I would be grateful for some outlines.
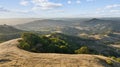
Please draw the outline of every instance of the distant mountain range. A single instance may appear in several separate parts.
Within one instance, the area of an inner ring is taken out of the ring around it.
[[[46,30],[48,31],[55,30],[60,31],[62,28],[62,30],[69,27],[69,28],[71,27],[75,29],[76,27],[78,31],[78,28],[81,32],[81,30],[84,31],[82,30],[87,31],[85,30],[92,32],[97,32],[97,33],[109,31],[119,32],[120,30],[120,21],[116,20],[118,21],[112,20],[100,19],[94,18],[92,19],[63,19],[55,20],[51,19],[37,20],[27,23],[23,24],[16,25],[15,27],[19,29],[31,31],[31,30],[36,31]]]
[[[4,25],[0,25],[0,36],[1,36],[0,38],[1,40],[6,37],[11,37],[4,40],[8,40],[14,38],[13,36],[18,37],[20,37],[20,35],[22,32],[26,32],[23,30],[30,31],[42,31],[43,34],[43,32],[46,33],[57,32],[66,34],[71,35],[79,36],[84,33],[89,34],[88,36],[94,34],[98,34],[99,36],[99,34],[103,36],[105,34],[109,35],[111,37],[103,38],[107,40],[108,38],[111,41],[115,41],[114,40],[118,41],[119,38],[117,38],[119,37],[115,34],[113,34],[118,37],[113,37],[115,38],[113,38],[111,35],[108,34],[112,32],[112,33],[115,32],[117,33],[118,32],[119,34],[120,30],[120,21],[118,20],[116,21],[112,19],[111,20],[109,19],[110,20],[106,19],[100,19],[95,18],[91,19],[49,19],[37,20],[27,23],[21,24],[14,26],[5,25],[4,23]],[[42,32],[37,32],[40,33]],[[111,39],[112,37],[112,40]]]
[[[99,19],[95,18],[92,19],[87,21],[82,24],[83,27],[90,27],[88,28],[94,31],[95,30],[100,30],[98,31],[105,30],[110,30],[116,32],[120,31],[120,21],[106,20]]]
[[[39,31],[43,29],[58,28],[56,27],[60,28],[58,27],[63,27],[72,25],[73,23],[72,24],[68,21],[64,20],[55,20],[49,19],[45,19],[43,20],[38,20],[27,23],[23,24],[16,25],[15,27],[19,29],[28,30],[32,30]]]

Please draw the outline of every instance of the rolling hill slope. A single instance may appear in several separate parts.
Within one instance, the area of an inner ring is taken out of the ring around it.
[[[70,26],[72,24],[68,21],[64,20],[58,20],[48,19],[45,19],[41,20],[36,20],[28,23],[16,25],[15,27],[19,29],[28,30],[33,30],[38,31],[51,28],[55,28],[59,27]]]
[[[22,32],[22,30],[20,30],[8,25],[0,25],[0,33],[8,34],[9,33],[13,33]]]
[[[0,42],[2,42],[7,40],[16,39],[14,38],[19,38],[22,32],[25,32],[23,30],[17,29],[12,26],[6,25],[0,25]]]
[[[71,54],[57,54],[45,53],[47,54],[43,53],[33,53],[25,51],[21,49],[17,48],[18,42],[19,39],[13,39],[15,40],[11,40],[0,44],[0,67],[119,67],[120,65],[120,63],[117,62],[109,58],[102,56],[94,55],[78,54],[79,55]],[[112,60],[112,64],[109,64],[105,61],[109,59],[111,62]]]
[[[84,27],[88,27],[90,31],[91,29],[92,31],[97,33],[98,32],[102,32],[106,31],[104,32],[109,31],[116,32],[120,32],[119,28],[120,30],[120,26],[118,25],[120,25],[120,21],[117,21],[113,20],[115,21],[111,20],[106,20],[94,18],[92,19],[82,23],[83,28]]]
[[[55,19],[57,20],[53,19],[49,19],[37,20],[23,24],[16,25],[15,27],[19,29],[31,31],[31,30],[34,31],[62,31],[63,29],[74,28],[76,31],[76,27],[78,31],[79,30],[78,32],[74,32],[77,34],[82,32],[91,33],[104,33],[108,31],[116,32],[120,32],[120,28],[119,24],[120,26],[120,21],[118,20],[115,21],[114,19],[99,19],[95,18],[89,19],[85,18],[87,19],[81,19],[77,18],[79,19]]]

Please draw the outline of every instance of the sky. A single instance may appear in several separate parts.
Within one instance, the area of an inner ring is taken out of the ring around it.
[[[120,0],[0,0],[0,18],[61,18],[68,17],[68,18],[75,17],[73,18],[78,17],[120,17]]]

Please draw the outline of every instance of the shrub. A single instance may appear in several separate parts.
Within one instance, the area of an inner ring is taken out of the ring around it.
[[[86,46],[82,46],[80,49],[76,50],[75,51],[76,54],[89,54],[90,52],[89,53],[89,48]]]
[[[31,51],[36,51],[36,48],[34,48],[39,42],[40,44],[40,37],[38,35],[31,33],[23,33],[21,37],[22,37],[23,40],[18,41],[20,42],[19,47],[26,50]]]
[[[120,58],[117,58],[113,56],[114,57],[109,57],[118,62],[120,62]]]
[[[21,40],[19,42],[21,43],[17,46],[23,49],[28,50],[30,49],[30,45],[27,43]]]
[[[105,60],[107,64],[112,65],[113,64],[112,60],[108,59]]]

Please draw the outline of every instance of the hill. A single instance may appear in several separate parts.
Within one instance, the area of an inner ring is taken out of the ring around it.
[[[17,29],[12,26],[6,25],[0,25],[0,42],[1,42],[12,39],[17,38],[19,38],[22,32],[25,32],[22,30]]]
[[[64,32],[65,30],[63,29],[73,28],[71,29],[80,30],[77,32],[78,31],[74,32],[78,35],[80,33],[82,32],[80,31],[87,33],[101,33],[99,34],[104,33],[107,31],[118,32],[120,32],[120,28],[119,24],[120,26],[120,21],[118,20],[115,21],[115,19],[106,19],[100,18],[102,19],[95,18],[89,19],[87,18],[83,19],[77,18],[73,18],[71,19],[47,19],[37,20],[30,22],[22,24],[19,24],[15,26],[16,28],[24,30],[27,30],[32,31],[30,30],[39,31],[60,31]],[[73,34],[74,36],[74,33]]]
[[[100,42],[97,40],[86,38],[82,38],[74,36],[71,36],[59,33],[55,33],[46,35],[39,35],[32,33],[23,33],[22,36],[23,40],[18,41],[21,43],[17,46],[20,48],[31,52],[44,53],[57,53],[72,54],[79,54],[77,53],[82,54],[80,53],[85,54],[93,54],[100,55],[109,56],[120,57],[120,53],[119,52],[120,50],[113,47],[111,47],[107,45],[103,44],[105,43]],[[85,50],[84,48],[85,46]]]
[[[86,21],[83,23],[82,24],[83,27],[88,27],[90,31],[91,29],[92,31],[93,32],[98,33],[103,32],[101,33],[108,31],[116,32],[120,32],[119,28],[120,30],[120,26],[118,25],[120,25],[120,21],[111,20],[107,20],[94,18],[93,19]]]
[[[18,44],[18,40],[20,39],[13,39],[15,40],[11,40],[0,44],[0,67],[49,67],[53,66],[54,67],[54,66],[61,67],[80,67],[78,66],[85,67],[119,67],[120,65],[120,63],[117,62],[109,58],[102,56],[94,55],[80,54],[76,55],[72,54],[63,54],[45,53],[47,54],[43,53],[33,53],[26,51],[23,50],[18,48],[17,46]]]
[[[0,25],[0,33],[5,33],[3,34],[8,33],[12,33],[21,32],[23,30],[20,30],[8,25]]]
[[[61,27],[72,25],[68,22],[70,21],[62,20],[58,20],[48,19],[44,19],[42,20],[36,20],[28,23],[16,25],[15,27],[19,29],[27,30],[31,30],[38,31],[49,29],[47,30],[55,29]]]
[[[112,45],[110,44],[116,45],[116,43],[117,43],[119,47],[120,41],[120,35],[117,34],[113,34],[115,33],[119,33],[120,34],[120,22],[119,18],[86,18],[82,19],[78,18],[71,18],[67,19],[65,18],[63,19],[49,19],[37,20],[27,23],[14,26],[19,29],[27,30],[32,31],[30,30],[35,31],[41,31],[45,33],[57,32],[62,33],[69,35],[81,37],[88,38],[92,38],[98,40],[99,40],[103,43],[105,44],[103,45]]]
[[[56,34],[51,34],[50,38],[51,37],[60,38],[61,39],[67,42],[69,43],[67,44],[72,45],[69,47],[74,47],[72,48],[77,49],[83,46],[87,46],[87,47],[92,50],[90,51],[96,54],[99,54],[107,56],[114,56],[119,57],[120,55],[119,50],[120,52],[120,50],[113,47],[111,47],[103,43],[98,40],[87,38],[83,38],[75,36],[67,35],[59,33],[54,33]]]

